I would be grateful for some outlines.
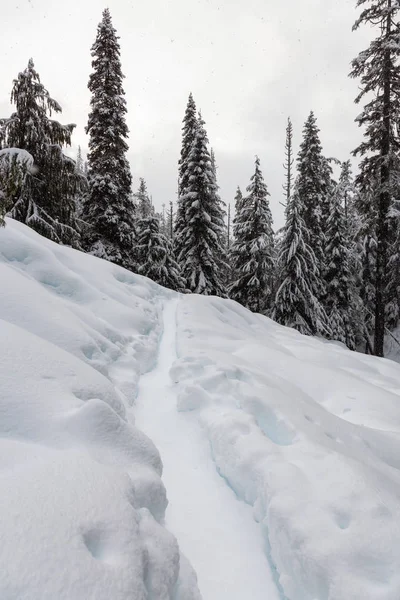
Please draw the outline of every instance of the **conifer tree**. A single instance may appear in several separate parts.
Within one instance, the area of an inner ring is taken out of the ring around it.
[[[377,28],[377,36],[371,43],[367,49],[362,51],[353,61],[350,76],[361,79],[361,90],[354,102],[358,103],[367,96],[367,102],[357,120],[360,126],[366,126],[364,141],[355,149],[354,154],[362,157],[359,174],[356,180],[362,194],[367,191],[371,181],[377,182],[374,196],[375,208],[376,263],[374,287],[375,299],[374,353],[379,356],[383,356],[384,346],[386,295],[388,268],[389,216],[393,194],[393,187],[396,183],[398,175],[396,155],[399,149],[398,124],[400,116],[400,45],[399,20],[400,4],[393,0],[357,0],[357,6],[362,8],[360,16],[355,23],[353,29],[357,29],[362,25]]]
[[[139,218],[143,218],[149,216],[153,212],[153,208],[151,202],[148,192],[146,183],[144,178],[140,178],[138,190],[135,195],[136,199],[136,208],[137,214]]]
[[[283,165],[285,174],[285,182],[283,186],[285,201],[285,206],[288,203],[291,195],[292,186],[293,182],[293,166],[294,162],[293,155],[293,128],[292,123],[290,117],[288,117],[287,125],[286,129],[285,150],[285,160]]]
[[[178,199],[174,229],[174,245],[176,256],[180,255],[182,251],[182,232],[186,225],[185,220],[186,209],[183,198],[186,196],[189,185],[189,157],[194,140],[196,135],[198,122],[197,116],[196,105],[193,98],[192,93],[190,93],[183,121],[182,136],[182,142],[181,153],[179,163],[178,190]]]
[[[40,80],[31,58],[26,68],[13,83],[11,101],[15,104],[16,110],[9,119],[0,119],[0,137],[3,147],[16,148],[27,151],[33,158],[34,162],[33,168],[26,171],[19,195],[10,211],[11,217],[24,223],[56,242],[79,246],[79,235],[75,217],[75,195],[81,181],[75,172],[75,162],[63,154],[62,148],[71,144],[71,135],[75,125],[71,124],[63,125],[50,118],[52,114],[61,112],[61,107],[50,95]]]
[[[166,216],[166,235],[168,239],[172,241],[174,237],[174,218],[175,216],[173,203],[174,202],[170,201],[168,210]]]
[[[97,30],[97,36],[92,48],[92,65],[93,71],[90,77],[88,87],[92,94],[91,101],[91,109],[86,130],[89,135],[89,151],[88,155],[89,175],[89,191],[84,205],[83,216],[89,226],[85,241],[86,249],[96,255],[128,268],[133,267],[134,218],[131,196],[131,176],[129,164],[126,155],[128,148],[127,142],[128,130],[126,123],[126,103],[122,84],[123,76],[121,68],[119,39],[112,24],[110,13],[106,8]]]
[[[272,312],[272,318],[280,324],[297,329],[300,333],[308,335],[327,335],[329,331],[327,316],[314,292],[316,288],[315,280],[318,275],[314,253],[308,242],[310,236],[302,215],[303,209],[298,189],[298,179],[294,185],[293,192],[286,209],[286,222],[282,232],[282,238],[280,243],[277,270],[279,275],[278,284],[274,305]]]
[[[265,313],[269,307],[271,299],[274,267],[274,257],[272,219],[268,198],[269,194],[260,167],[260,160],[256,156],[255,165],[255,171],[247,189],[248,195],[240,200],[240,194],[237,201],[238,211],[235,218],[234,225],[235,238],[232,246],[231,255],[234,280],[229,289],[229,296],[255,312]]]
[[[187,288],[192,292],[207,295],[225,295],[222,279],[222,271],[225,265],[223,241],[224,235],[224,221],[222,208],[218,200],[215,179],[211,166],[210,155],[207,148],[208,139],[204,126],[204,122],[200,116],[195,136],[187,161],[187,170],[185,174],[188,183],[184,193],[180,198],[180,208],[184,208],[184,227],[179,233],[179,245],[181,249],[178,259]]]
[[[299,196],[299,208],[306,227],[305,231],[309,237],[305,242],[313,249],[315,260],[315,271],[316,275],[312,283],[313,287],[312,293],[321,302],[325,293],[322,276],[324,265],[324,242],[323,220],[326,216],[327,184],[328,169],[326,161],[322,154],[322,149],[316,119],[313,112],[311,112],[304,126],[303,133],[303,140],[301,144],[297,162],[298,169],[297,192]]]
[[[138,269],[138,273],[151,279],[164,287],[177,291],[184,291],[185,285],[182,277],[180,268],[174,257],[172,245],[171,241],[160,231],[160,225],[159,218],[150,210],[147,215],[142,217],[138,222],[137,231],[137,253],[139,265]]]
[[[349,241],[347,236],[346,223],[343,204],[345,191],[339,183],[332,194],[327,222],[326,243],[326,265],[325,276],[326,288],[325,307],[329,320],[332,339],[343,342],[351,349],[355,348],[354,316],[355,316],[353,308],[355,287],[352,279]]]

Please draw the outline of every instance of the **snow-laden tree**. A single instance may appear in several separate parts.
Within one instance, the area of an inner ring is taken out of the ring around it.
[[[150,198],[144,178],[140,178],[139,187],[135,195],[136,201],[136,211],[137,215],[140,219],[149,215],[154,212]]]
[[[278,284],[272,314],[272,318],[283,325],[297,329],[300,333],[308,335],[326,335],[330,333],[327,316],[314,292],[316,285],[315,279],[319,276],[315,255],[308,242],[310,236],[302,214],[303,210],[302,204],[298,189],[298,180],[296,180],[290,200],[286,208],[286,222],[281,235],[277,268],[278,278]]]
[[[326,266],[324,275],[326,287],[325,308],[328,316],[332,339],[340,341],[347,345],[350,349],[355,349],[355,313],[354,309],[356,305],[355,286],[351,269],[351,255],[344,210],[344,199],[345,191],[339,183],[336,187],[331,197],[329,214],[327,220],[325,259]]]
[[[207,147],[208,141],[203,119],[199,116],[196,132],[187,161],[187,186],[185,192],[180,198],[180,208],[184,207],[184,227],[175,238],[179,235],[179,245],[181,249],[178,259],[186,284],[186,288],[192,292],[207,295],[215,295],[224,296],[223,273],[225,262],[224,237],[225,233],[224,214],[218,198],[215,180],[211,165],[210,155]]]
[[[196,135],[198,122],[196,105],[191,92],[190,93],[183,121],[182,134],[182,143],[178,171],[178,199],[174,227],[174,248],[177,257],[182,253],[182,232],[186,224],[185,220],[186,208],[184,202],[189,186],[189,158],[192,146]]]
[[[33,157],[34,165],[25,174],[19,195],[14,197],[9,213],[11,217],[28,225],[43,235],[57,242],[79,246],[79,237],[78,228],[75,218],[75,195],[81,183],[80,177],[75,173],[75,162],[64,154],[62,148],[71,144],[71,136],[75,124],[62,125],[56,120],[51,119],[52,113],[61,113],[61,107],[51,96],[40,80],[31,58],[27,67],[14,81],[10,100],[15,104],[16,109],[10,118],[0,119],[0,139],[3,148],[14,148],[26,151]]]
[[[325,243],[323,225],[326,216],[328,164],[322,153],[322,148],[319,136],[319,130],[314,113],[311,112],[303,128],[303,138],[300,148],[297,161],[298,174],[297,185],[297,191],[299,198],[299,208],[306,227],[308,238],[306,242],[313,250],[315,258],[315,276],[312,290],[313,294],[318,300],[322,301],[325,291],[322,276],[324,265],[324,247]]]
[[[175,259],[171,242],[165,235],[160,232],[160,224],[159,219],[152,210],[148,210],[147,215],[142,216],[137,223],[137,245],[136,250],[139,264],[138,273],[151,279],[162,286],[177,291],[184,291],[185,285],[180,268]]]
[[[119,39],[112,24],[110,13],[107,8],[98,27],[96,39],[92,47],[92,65],[93,71],[90,76],[88,87],[91,93],[90,112],[86,130],[89,135],[88,163],[89,167],[89,190],[84,205],[83,216],[88,225],[85,236],[85,246],[87,250],[96,255],[128,268],[133,267],[134,219],[131,195],[131,176],[129,164],[126,156],[128,148],[126,140],[128,136],[128,128],[126,124],[126,104],[122,82],[124,77],[121,68]]]
[[[398,175],[397,156],[399,149],[398,124],[400,117],[400,27],[399,19],[400,4],[395,0],[358,0],[356,5],[362,9],[353,29],[358,29],[362,24],[372,31],[376,28],[377,34],[368,47],[353,60],[350,77],[360,78],[361,90],[355,101],[357,105],[363,98],[367,101],[361,113],[356,119],[360,126],[365,126],[364,141],[355,149],[354,154],[362,157],[356,182],[362,194],[367,193],[372,181],[376,182],[374,197],[376,221],[375,226],[376,248],[376,261],[374,287],[375,298],[374,353],[379,356],[383,356],[384,343],[387,278],[388,274],[389,217],[393,195],[393,186],[397,187]]]
[[[247,188],[248,194],[243,198],[238,197],[237,205],[238,209],[234,222],[234,239],[231,250],[232,267],[234,280],[229,289],[229,296],[255,312],[265,313],[270,306],[273,282],[274,264],[274,236],[272,226],[272,216],[268,200],[269,194],[260,167],[260,160],[256,156],[255,165],[255,171]]]

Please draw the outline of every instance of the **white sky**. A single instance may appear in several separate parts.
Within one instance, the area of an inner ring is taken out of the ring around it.
[[[318,118],[325,155],[345,160],[359,141],[362,133],[353,120],[360,111],[353,103],[358,83],[347,78],[351,59],[368,43],[369,35],[367,31],[351,32],[356,15],[355,0],[149,0],[145,1],[109,0],[108,5],[121,42],[122,69],[126,77],[124,84],[128,106],[130,158],[135,188],[141,175],[145,178],[156,207],[176,199],[177,169],[181,137],[181,123],[190,90],[203,114],[210,141],[216,153],[221,196],[227,202],[232,201],[238,183],[244,190],[253,171],[255,153],[260,156],[263,173],[271,195],[271,204],[277,228],[282,224],[282,197],[284,140],[287,115],[293,119],[296,152],[305,119],[312,108]],[[63,109],[62,121],[78,124],[72,141],[86,150],[87,142],[84,131],[90,100],[87,84],[91,68],[90,50],[105,3],[99,0],[2,0],[1,17],[2,21],[0,75],[0,116],[8,116],[12,109],[8,101],[13,80],[31,56],[44,84]]]

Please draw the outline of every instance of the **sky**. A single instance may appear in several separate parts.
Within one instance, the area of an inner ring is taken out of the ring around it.
[[[108,6],[120,39],[122,66],[128,111],[127,120],[130,131],[128,155],[136,189],[140,177],[144,177],[156,208],[176,200],[177,166],[180,150],[182,120],[190,91],[203,116],[211,145],[215,150],[221,198],[231,204],[238,184],[244,191],[254,170],[254,155],[260,156],[262,170],[271,196],[270,200],[276,229],[283,224],[283,170],[285,131],[288,115],[293,121],[295,153],[301,140],[303,125],[311,109],[315,113],[321,131],[320,135],[325,155],[346,160],[362,138],[362,132],[354,121],[361,109],[353,103],[360,83],[349,78],[350,62],[369,42],[371,33],[365,30],[351,31],[357,15],[356,0],[189,0],[149,0],[145,1],[107,0],[11,0],[2,9],[0,80],[0,117],[7,116],[13,112],[9,100],[13,80],[32,57],[44,85],[64,109],[59,121],[77,123],[73,138],[72,156],[80,144],[86,152],[87,138],[84,131],[89,110],[90,94],[87,87],[91,66],[90,50],[103,9]]]

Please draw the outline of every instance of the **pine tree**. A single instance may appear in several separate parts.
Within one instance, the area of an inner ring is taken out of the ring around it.
[[[207,147],[208,140],[203,121],[200,116],[195,137],[187,161],[187,170],[185,176],[188,182],[185,193],[180,197],[180,208],[185,208],[183,229],[179,233],[179,245],[181,249],[178,259],[188,289],[192,292],[207,295],[225,295],[222,280],[222,271],[225,265],[223,241],[224,235],[224,221],[222,208],[217,200],[217,192],[209,154]]]
[[[128,268],[133,268],[134,220],[131,196],[131,176],[129,164],[126,155],[128,148],[126,141],[128,130],[125,117],[127,111],[122,82],[123,76],[121,68],[119,39],[112,24],[110,13],[107,8],[103,13],[103,17],[98,27],[96,39],[92,47],[92,65],[93,71],[90,77],[88,87],[92,94],[91,101],[91,110],[86,131],[89,135],[89,151],[88,155],[89,175],[89,191],[84,206],[83,216],[90,227],[85,238],[86,249],[96,255]]]
[[[143,218],[149,216],[153,212],[153,208],[151,202],[148,192],[146,183],[144,178],[140,178],[139,186],[138,190],[135,195],[136,199],[136,203],[137,209],[136,207],[137,214],[139,218]]]
[[[178,199],[174,229],[174,245],[176,256],[180,255],[182,251],[182,232],[186,225],[185,221],[186,207],[182,198],[186,196],[189,185],[189,157],[194,140],[196,135],[198,122],[196,107],[192,94],[190,93],[183,121],[182,136],[182,142],[181,153],[179,163],[178,192]]]
[[[75,124],[62,125],[58,121],[50,119],[51,113],[61,113],[61,107],[50,95],[40,80],[31,58],[26,68],[13,83],[11,98],[17,109],[8,119],[0,119],[0,137],[3,147],[15,148],[27,151],[34,159],[33,168],[27,171],[18,197],[13,199],[14,203],[9,216],[28,225],[43,235],[57,242],[79,246],[79,235],[75,217],[75,194],[81,183],[75,172],[75,162],[63,154],[62,148],[67,145],[71,145],[71,137]]]
[[[383,356],[384,344],[387,277],[388,273],[389,218],[392,196],[392,189],[398,177],[396,155],[399,149],[399,141],[397,127],[400,116],[400,25],[398,21],[400,5],[393,0],[358,0],[356,5],[364,8],[352,29],[358,29],[360,25],[378,28],[378,34],[367,49],[361,52],[353,61],[350,76],[361,79],[361,90],[355,101],[357,105],[366,95],[368,100],[357,120],[360,126],[366,126],[364,141],[355,149],[354,154],[362,157],[359,174],[356,180],[362,194],[367,190],[371,181],[376,181],[376,191],[374,195],[376,220],[375,227],[376,242],[375,297],[374,354]]]
[[[287,123],[286,131],[285,148],[285,160],[283,165],[285,174],[285,182],[283,186],[285,201],[285,206],[288,203],[291,195],[292,186],[293,182],[293,166],[294,162],[293,155],[293,129],[292,122],[289,116]]]
[[[296,180],[292,195],[286,208],[286,222],[282,232],[282,238],[280,243],[277,270],[279,275],[278,284],[274,305],[271,316],[274,320],[283,325],[297,329],[300,333],[308,335],[326,335],[330,333],[326,314],[313,290],[317,288],[315,280],[319,276],[316,266],[316,259],[313,251],[308,242],[310,235],[302,215],[303,211],[302,203],[298,188],[298,180]]]
[[[149,209],[147,215],[142,217],[138,222],[137,227],[137,251],[139,266],[138,270],[139,274],[146,276],[162,286],[177,291],[184,291],[185,284],[181,274],[180,268],[174,257],[172,245],[171,241],[167,239],[165,235],[160,232],[160,225],[159,218]]]
[[[166,235],[169,240],[173,241],[174,237],[174,219],[175,215],[174,210],[173,203],[174,202],[170,201],[168,210],[166,216]]]
[[[255,312],[265,313],[269,307],[271,299],[274,267],[274,257],[272,219],[268,198],[269,194],[267,190],[260,167],[260,160],[256,156],[255,165],[255,171],[247,189],[248,195],[241,200],[239,194],[237,203],[238,209],[234,223],[234,233],[235,237],[231,252],[234,280],[229,289],[230,297]]]
[[[305,241],[313,250],[315,258],[315,269],[316,275],[312,283],[313,287],[312,293],[321,302],[325,292],[322,277],[324,266],[324,254],[323,250],[325,244],[323,226],[323,222],[326,216],[327,188],[328,167],[326,160],[323,156],[316,119],[313,112],[311,112],[304,126],[303,133],[303,140],[301,144],[297,162],[298,170],[297,191],[299,198],[301,215],[305,223],[307,235],[310,237]]]
[[[355,349],[354,314],[353,308],[355,287],[352,278],[350,252],[346,226],[346,222],[343,203],[345,191],[339,183],[332,194],[327,222],[326,243],[326,266],[325,275],[326,288],[325,307],[329,320],[332,339],[343,342],[351,349]]]
[[[81,175],[84,174],[84,162],[82,156],[81,146],[78,146],[77,154],[76,159],[75,169],[77,173]]]

